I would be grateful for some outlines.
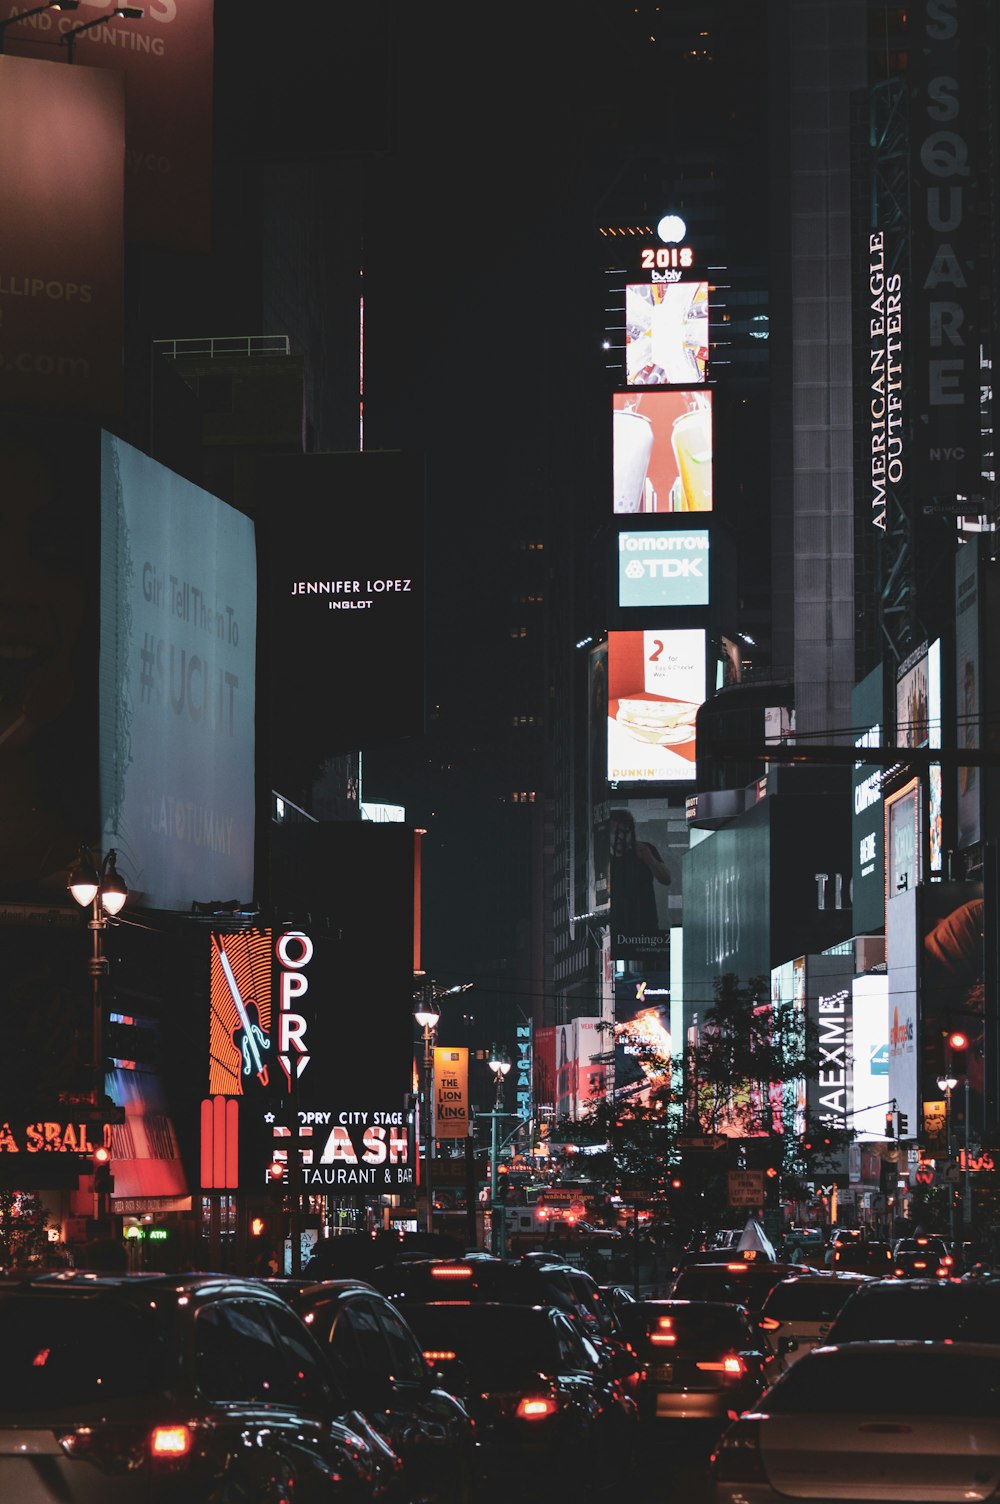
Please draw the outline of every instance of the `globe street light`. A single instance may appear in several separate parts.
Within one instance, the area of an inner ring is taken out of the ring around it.
[[[951,1093],[957,1084],[957,1078],[949,1074],[943,1074],[937,1077],[938,1088],[945,1093],[946,1121],[946,1145],[949,1173],[952,1165]],[[952,1242],[954,1245],[955,1231],[955,1221],[954,1188],[950,1179],[948,1183],[949,1201],[949,1223]]]
[[[92,1050],[90,1095],[93,1104],[95,1132],[106,1103],[103,1015],[104,1007],[103,987],[108,971],[108,962],[104,949],[104,932],[110,919],[119,914],[128,897],[128,890],[116,867],[116,850],[110,848],[98,870],[89,847],[81,847],[78,859],[69,875],[67,886],[75,901],[82,907],[92,909],[88,925],[93,940],[88,966],[92,987]],[[111,1186],[109,1159],[105,1159],[95,1172],[95,1211],[98,1218],[102,1216],[102,1203],[105,1192]]]
[[[424,1086],[424,1176],[426,1201],[425,1230],[428,1234],[433,1232],[432,1143],[433,1123],[434,1042],[440,1014],[432,984],[427,984],[422,989],[414,1015],[417,1025],[421,1028],[424,1049],[423,1064]]]
[[[498,1202],[498,1123],[502,1113],[503,1088],[505,1078],[511,1067],[509,1056],[495,1045],[490,1050],[488,1064],[495,1077],[496,1086],[494,1108],[491,1114],[490,1200],[491,1216],[491,1253],[499,1256],[501,1244],[498,1213],[500,1209]]]

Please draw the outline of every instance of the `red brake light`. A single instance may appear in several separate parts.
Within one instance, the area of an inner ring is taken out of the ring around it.
[[[676,1334],[672,1332],[664,1332],[656,1331],[650,1334],[650,1342],[654,1345],[669,1345],[676,1344],[677,1338]]]
[[[516,1416],[521,1419],[534,1420],[542,1419],[552,1415],[556,1412],[557,1406],[555,1400],[547,1396],[526,1396],[520,1400],[516,1412]]]
[[[423,1355],[424,1359],[431,1364],[440,1362],[455,1361],[457,1354],[452,1350],[424,1350]]]
[[[153,1457],[170,1458],[177,1458],[185,1456],[191,1450],[192,1436],[190,1429],[183,1425],[155,1427],[150,1438],[150,1449]]]
[[[472,1268],[468,1265],[433,1265],[431,1269],[431,1278],[446,1280],[450,1279],[465,1280],[472,1278]]]
[[[954,1263],[952,1256],[948,1255],[944,1255],[941,1261],[946,1267],[950,1267]]]
[[[737,1355],[730,1354],[719,1360],[706,1360],[697,1362],[696,1367],[700,1370],[708,1372],[720,1372],[730,1377],[742,1377],[746,1372],[746,1366],[741,1358]]]
[[[745,1272],[747,1265],[744,1263],[734,1263],[725,1265],[727,1271],[734,1272]]]

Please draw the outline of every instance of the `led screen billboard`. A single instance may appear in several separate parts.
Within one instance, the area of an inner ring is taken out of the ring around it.
[[[889,1037],[888,978],[886,974],[867,974],[853,978],[853,1127],[860,1140],[880,1140],[885,1138],[885,1116],[889,1099]]]
[[[0,223],[3,227],[3,262],[0,266],[0,403],[48,410],[70,408],[104,417],[120,411],[122,400],[122,253],[124,130],[125,103],[122,77],[78,68],[61,68],[33,59],[0,55]]]
[[[657,1092],[668,1087],[671,1081],[672,1049],[670,1026],[670,1004],[671,994],[669,970],[616,977],[614,984],[615,1007],[614,1040],[615,1051],[614,1092],[616,1103],[649,1106]]]
[[[675,843],[679,836],[662,801],[636,800],[612,805],[609,812],[610,846],[611,954],[615,961],[633,957],[663,957],[669,945],[670,895],[679,888],[680,869]]]
[[[258,534],[261,546],[262,654],[268,667],[261,720],[267,732],[271,786],[294,799],[327,759],[348,751],[393,743],[424,730],[424,471],[422,458],[389,451],[265,456],[259,462]]]
[[[882,792],[882,768],[877,764],[857,761],[852,769],[852,903],[855,933],[881,930],[884,924],[885,859]],[[859,748],[883,746],[883,675],[879,666],[852,690],[852,726],[860,729],[855,736],[855,746]]]
[[[706,529],[669,532],[660,530],[644,532],[621,530],[618,535],[618,602],[620,607],[705,606],[709,600],[709,534]]]
[[[669,513],[713,510],[713,451],[712,394],[708,391],[632,391],[613,395],[612,424],[613,490],[615,514]]]
[[[589,1109],[598,1103],[605,1093],[607,1072],[604,1058],[610,1047],[604,1041],[599,1019],[580,1016],[567,1024],[555,1026],[556,1061],[555,1072],[555,1119],[566,1118],[577,1121],[586,1117]]]
[[[254,891],[255,775],[256,573],[254,526],[248,517],[107,432],[101,441],[101,642],[100,791],[103,838],[118,850],[120,871],[146,907],[190,912],[193,902],[232,898],[248,902]]]
[[[629,283],[625,287],[626,381],[629,386],[697,385],[705,382],[709,351],[708,281],[689,280],[673,282]]]
[[[589,813],[588,832],[587,909],[591,912],[604,907],[608,901],[609,843],[607,771],[607,728],[608,706],[607,645],[606,641],[591,649],[588,666],[589,691],[588,704],[588,764],[587,768]]]
[[[698,709],[705,699],[706,663],[705,632],[701,629],[669,629],[610,633],[608,661],[608,779],[612,782],[675,782],[695,779],[695,724]]]

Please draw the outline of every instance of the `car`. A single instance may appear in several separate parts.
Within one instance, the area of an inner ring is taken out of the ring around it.
[[[1000,1343],[1000,1280],[952,1281],[942,1282],[932,1279],[900,1281],[892,1278],[867,1281],[854,1290],[835,1318],[827,1335],[827,1344],[879,1339],[974,1340]]]
[[[639,1419],[637,1404],[608,1373],[596,1348],[564,1312],[550,1306],[452,1301],[404,1304],[401,1309],[420,1339],[427,1361],[440,1371],[442,1382],[457,1389],[475,1421],[485,1480],[505,1497],[531,1492],[550,1497],[615,1492],[631,1478],[638,1457]]]
[[[710,1459],[709,1498],[716,1504],[787,1504],[788,1499],[920,1500],[924,1504],[995,1499],[1000,1488],[1000,1347],[973,1343],[877,1341],[815,1347],[777,1380],[758,1402],[725,1430]]]
[[[326,1355],[348,1400],[373,1416],[392,1449],[402,1460],[412,1500],[425,1504],[463,1504],[471,1497],[478,1472],[475,1427],[462,1401],[438,1383],[424,1359],[421,1346],[405,1317],[386,1297],[364,1280],[347,1278],[298,1286],[298,1281],[286,1281],[285,1298],[302,1319]]]
[[[563,1310],[586,1331],[595,1330],[596,1316],[582,1308],[576,1285],[569,1275],[583,1273],[544,1258],[529,1256],[518,1260],[477,1261],[464,1258],[415,1260],[372,1271],[370,1282],[396,1303],[448,1299],[499,1301],[503,1303],[553,1305]]]
[[[224,1498],[262,1501],[293,1497],[305,1504],[366,1504],[370,1501],[409,1498],[401,1461],[363,1412],[349,1404],[309,1329],[281,1296],[254,1280],[214,1274],[136,1274],[67,1270],[9,1280],[0,1286],[0,1498],[42,1504],[214,1504]]]
[[[876,1240],[858,1240],[854,1241],[841,1241],[831,1246],[829,1263],[825,1266],[835,1272],[865,1273],[873,1277],[891,1274],[893,1267],[892,1249],[889,1243]]]
[[[629,1305],[635,1303],[638,1298],[632,1289],[625,1285],[618,1283],[613,1283],[599,1286],[605,1301],[617,1314],[623,1305]]]
[[[667,1295],[674,1299],[725,1301],[745,1306],[755,1319],[772,1288],[783,1279],[793,1275],[811,1273],[809,1266],[764,1259],[751,1261],[737,1259],[717,1264],[693,1264],[680,1270],[669,1286]]]
[[[944,1279],[957,1276],[954,1267],[954,1258],[943,1239],[932,1235],[919,1234],[912,1237],[899,1239],[894,1248],[891,1274],[897,1278],[923,1278],[930,1277]]]
[[[791,1276],[773,1287],[761,1306],[757,1324],[785,1356],[788,1364],[798,1360],[814,1346],[825,1344],[833,1320],[860,1284],[868,1282],[871,1277],[862,1274],[817,1272],[811,1274]]]
[[[672,1421],[721,1425],[752,1404],[785,1367],[780,1354],[741,1306],[721,1302],[655,1299],[638,1301],[621,1312],[623,1333],[644,1364],[644,1376],[636,1397],[644,1422]]]
[[[714,1248],[699,1250],[687,1250],[680,1253],[670,1271],[672,1278],[677,1276],[682,1270],[694,1264],[720,1263],[725,1264],[738,1260],[746,1262],[771,1262],[770,1257],[766,1252],[759,1250],[737,1250],[730,1248]]]

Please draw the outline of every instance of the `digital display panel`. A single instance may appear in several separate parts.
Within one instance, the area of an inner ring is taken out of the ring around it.
[[[888,977],[884,974],[868,974],[853,978],[853,1125],[858,1138],[863,1140],[884,1139],[886,1103],[889,1098],[889,1004]]]
[[[711,392],[689,391],[635,391],[613,394],[612,437],[614,508],[616,514],[710,511],[713,506],[713,437]]]
[[[692,280],[669,283],[628,283],[625,288],[626,350],[626,381],[629,386],[695,385],[705,383],[709,348],[708,282]]]
[[[608,781],[644,782],[692,780],[695,775],[695,724],[698,709],[705,699],[706,658],[705,633],[700,628],[609,633]]]
[[[618,536],[618,602],[620,607],[705,606],[709,601],[709,532],[705,529],[670,532],[662,530],[641,532],[622,529]]]

